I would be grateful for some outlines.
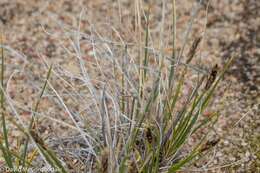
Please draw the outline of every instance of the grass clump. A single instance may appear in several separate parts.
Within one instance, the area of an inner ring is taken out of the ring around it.
[[[172,56],[168,58],[161,52],[155,54],[151,50],[149,23],[149,17],[144,16],[146,24],[143,31],[141,26],[137,26],[140,38],[144,37],[137,46],[135,58],[131,58],[128,54],[135,45],[124,43],[117,45],[117,49],[123,50],[123,57],[113,53],[115,43],[106,41],[97,34],[86,39],[92,45],[95,62],[95,72],[99,70],[99,77],[91,77],[90,69],[83,59],[80,48],[80,37],[86,36],[77,29],[75,41],[71,41],[75,52],[75,56],[78,62],[80,71],[79,76],[66,75],[59,73],[58,67],[50,66],[43,86],[32,112],[30,123],[27,127],[20,118],[9,97],[5,92],[4,81],[4,61],[3,46],[1,42],[1,91],[2,135],[0,146],[6,165],[13,170],[20,167],[26,172],[31,168],[38,166],[33,162],[39,154],[43,161],[59,172],[68,172],[75,169],[67,164],[56,149],[48,146],[38,133],[38,121],[36,117],[41,100],[47,87],[52,90],[59,103],[73,123],[73,127],[84,141],[86,154],[83,158],[88,161],[84,165],[82,172],[115,172],[122,173],[145,172],[149,173],[166,172],[177,172],[201,157],[212,147],[217,144],[217,141],[211,142],[204,141],[220,115],[214,112],[206,117],[201,117],[209,105],[215,91],[225,72],[231,64],[233,57],[228,61],[222,69],[215,67],[205,72],[191,64],[201,40],[202,36],[195,39],[186,56],[183,53],[194,18],[192,18],[185,37],[185,41],[180,51],[176,50],[176,12],[175,1],[173,0],[173,7]],[[70,109],[63,97],[50,81],[51,73],[57,78],[66,82],[74,92],[75,88],[70,79],[66,81],[65,77],[76,78],[86,88],[87,94],[82,97],[82,93],[78,90],[79,96],[73,97],[80,101],[91,103],[92,112],[95,122],[88,117],[90,113],[86,113],[84,123],[80,123],[75,114]],[[7,104],[15,117],[9,117],[9,122],[23,133],[25,137],[22,147],[15,151],[10,148],[8,137],[8,129],[6,124],[5,109]],[[187,147],[189,140],[203,129],[204,134],[191,146]],[[140,24],[141,17],[139,12],[135,23]],[[34,145],[35,150],[29,150],[28,146],[30,142]],[[194,75],[194,69],[197,73],[196,80],[190,78],[190,75]],[[154,64],[150,63],[151,58],[157,59]],[[101,87],[96,87],[94,81],[98,81]],[[186,83],[192,81],[191,87],[187,87]],[[163,46],[163,41],[161,41],[161,49]],[[137,5],[137,10],[141,8]],[[181,60],[186,57],[185,61]]]

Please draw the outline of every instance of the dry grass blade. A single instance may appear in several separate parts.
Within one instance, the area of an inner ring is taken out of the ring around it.
[[[200,42],[201,42],[202,37],[197,37],[193,42],[191,47],[188,53],[187,57],[186,64],[189,64],[192,59],[194,56],[196,52],[197,48],[198,47]]]

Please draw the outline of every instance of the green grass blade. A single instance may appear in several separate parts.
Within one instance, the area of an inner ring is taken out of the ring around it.
[[[7,151],[6,147],[3,146],[2,141],[0,143],[0,149],[2,152],[4,158],[8,167],[11,168],[13,168],[12,160],[10,158],[10,154],[7,153]]]
[[[147,22],[145,34],[145,50],[144,54],[145,52],[143,64],[144,68],[144,74],[143,78],[144,82],[146,80],[147,70],[146,68],[148,64],[148,51],[149,35],[149,14],[148,12],[147,18]]]
[[[128,156],[129,158],[129,153],[131,149],[132,148],[138,134],[140,128],[146,116],[150,109],[149,109],[151,105],[155,100],[157,98],[159,91],[158,93],[159,86],[160,74],[159,74],[156,81],[155,80],[154,85],[152,93],[146,104],[144,111],[141,115],[141,116],[138,121],[136,126],[134,127],[133,131],[130,135],[126,144],[125,149],[125,155],[121,162],[119,167],[120,173],[122,172],[123,173],[126,169],[125,161],[126,163]]]
[[[33,110],[33,114],[31,119],[30,121],[29,130],[31,129],[35,120],[35,112],[39,111],[38,110],[38,107],[40,103],[40,101],[44,93],[44,92],[46,89],[48,81],[51,75],[52,68],[52,64],[48,70],[47,76],[44,84],[39,96],[35,106]],[[25,164],[25,163],[27,152],[29,140],[29,137],[27,137],[25,144],[24,149],[22,153],[21,158],[23,158],[22,161],[22,166],[26,165]]]
[[[67,173],[66,169],[65,169],[60,161],[53,152],[54,151],[49,150],[48,148],[46,151],[51,158],[53,159],[54,163],[54,164],[59,170],[59,172],[63,173]]]
[[[9,167],[12,168],[13,168],[12,160],[12,156],[9,148],[8,135],[8,131],[6,126],[5,113],[4,98],[4,94],[2,90],[1,89],[0,95],[1,93],[1,101],[0,99],[1,105],[1,111],[2,127],[4,140],[6,152],[2,154],[6,155],[5,156],[5,158]],[[0,39],[1,49],[1,82],[1,87],[4,91],[4,74],[5,69],[4,56],[4,52],[3,45],[2,34]],[[3,149],[2,146],[1,149]]]
[[[193,129],[191,134],[194,134],[197,130],[202,128],[202,127],[207,125],[209,123],[213,121],[218,119],[219,115],[218,113],[215,113],[210,117],[205,118],[202,122],[201,122]]]
[[[169,168],[168,173],[175,173],[181,169],[184,165],[192,161],[199,153],[197,150],[194,150],[194,151],[187,156],[187,157],[176,164],[173,165]]]

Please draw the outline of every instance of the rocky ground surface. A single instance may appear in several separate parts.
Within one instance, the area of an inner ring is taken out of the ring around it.
[[[208,10],[208,18],[206,33],[201,51],[202,61],[210,67],[216,63],[222,64],[231,56],[237,57],[232,67],[225,76],[225,80],[221,84],[220,93],[215,102],[212,109],[220,110],[222,116],[215,128],[216,136],[221,139],[207,163],[203,162],[206,170],[225,172],[260,172],[260,89],[260,1],[254,0],[245,0],[235,1],[224,0],[220,1],[211,0]],[[119,31],[123,38],[129,42],[135,42],[136,38],[133,30],[134,2],[125,0],[113,1],[98,0],[94,1],[82,0],[77,1],[65,0],[50,1],[26,0],[0,0],[0,26],[5,38],[4,43],[7,49],[7,78],[15,71],[17,72],[10,81],[9,93],[23,109],[19,112],[28,120],[29,115],[28,111],[34,102],[47,71],[44,65],[44,58],[48,63],[53,62],[75,74],[80,73],[69,53],[59,47],[67,47],[70,51],[70,36],[65,34],[70,30],[77,29],[79,19],[81,19],[81,31],[87,33],[93,32],[92,27],[102,34],[107,34],[109,38],[113,37],[111,30],[107,30],[108,26],[112,26]],[[182,40],[184,31],[190,19],[191,10],[196,3],[188,0],[177,1],[177,40]],[[158,32],[158,24],[161,20],[161,3],[154,1],[144,1],[144,8],[148,3],[152,4],[151,28],[151,32]],[[204,2],[194,24],[191,36],[195,37],[199,33],[203,32],[206,15],[207,2]],[[166,1],[165,40],[170,44],[169,38],[171,21],[171,7],[170,2]],[[42,101],[42,111],[57,118],[60,112],[50,109],[45,110],[51,103]],[[83,47],[86,53],[85,60],[91,61],[90,47]],[[56,87],[62,87],[61,91],[66,90],[65,86],[57,83]],[[46,135],[50,130],[46,128],[41,131]],[[76,106],[80,103],[71,101]],[[63,136],[68,135],[63,130]],[[159,41],[154,39],[155,45]],[[198,170],[204,171],[199,167]]]

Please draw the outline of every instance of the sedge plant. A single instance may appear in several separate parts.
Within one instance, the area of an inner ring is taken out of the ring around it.
[[[73,122],[73,128],[77,130],[88,148],[88,161],[83,172],[136,173],[134,172],[151,173],[166,172],[171,173],[178,172],[201,157],[218,142],[211,145],[206,141],[206,137],[219,117],[219,113],[213,113],[205,118],[201,117],[210,104],[217,86],[234,58],[230,58],[222,69],[214,68],[204,71],[191,65],[202,37],[195,38],[186,56],[184,52],[189,34],[197,12],[195,11],[187,30],[181,50],[177,53],[176,26],[176,7],[175,0],[172,0],[172,14],[173,21],[172,26],[172,57],[167,57],[161,52],[154,54],[150,41],[150,9],[145,19],[145,25],[143,31],[141,25],[141,7],[140,0],[135,0],[136,13],[135,22],[138,26],[137,33],[139,41],[135,58],[130,58],[129,54],[135,45],[123,42],[119,44],[102,38],[99,34],[92,30],[92,36],[84,38],[93,48],[96,69],[100,70],[100,78],[91,76],[89,64],[85,64],[81,50],[80,38],[87,35],[80,31],[80,27],[71,35],[76,36],[75,40],[68,37],[75,51],[74,55],[78,61],[80,74],[76,77],[67,73],[62,73],[50,66],[43,86],[33,109],[29,127],[25,126],[21,120],[15,121],[19,117],[5,91],[4,80],[4,64],[3,43],[1,43],[1,114],[2,130],[0,142],[0,149],[6,164],[11,169],[22,167],[26,173],[28,169],[36,166],[33,160],[40,155],[44,161],[59,172],[72,172],[56,152],[51,149],[39,135],[37,131],[37,120],[36,115],[40,102],[47,87],[53,90],[65,111]],[[76,91],[71,81],[66,81],[66,77],[75,78],[81,82],[82,86],[86,88],[88,94],[79,93],[75,99],[91,103],[91,111],[85,115],[86,124],[80,125],[60,94],[52,85],[49,79],[51,74],[66,82],[72,90]],[[25,137],[24,146],[18,151],[12,151],[8,138],[8,129],[6,123],[6,105],[10,106],[16,116],[8,118],[8,122],[21,131]],[[208,129],[198,142],[191,147],[187,149],[188,140],[201,129]],[[187,89],[186,82],[190,80],[189,76],[194,70],[199,73],[191,88]],[[123,57],[113,52],[115,43],[123,53]],[[31,141],[36,148],[31,152],[28,146]],[[89,117],[91,113],[95,115],[95,124],[91,121]],[[152,57],[158,60],[154,65],[149,62]],[[98,88],[94,82],[99,81],[103,86]],[[107,65],[114,68],[110,71],[106,69]]]

